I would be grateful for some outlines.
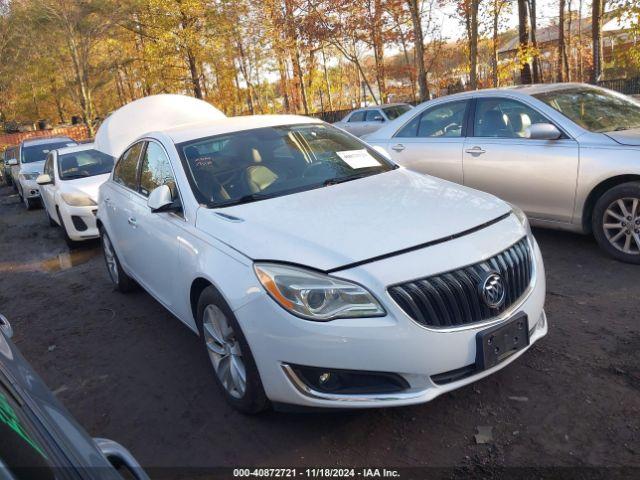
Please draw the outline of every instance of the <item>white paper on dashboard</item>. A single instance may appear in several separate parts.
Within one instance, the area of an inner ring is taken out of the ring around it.
[[[357,150],[345,151],[336,152],[339,157],[344,161],[353,169],[357,169],[371,167],[376,167],[381,165],[380,162],[370,155],[366,149]]]

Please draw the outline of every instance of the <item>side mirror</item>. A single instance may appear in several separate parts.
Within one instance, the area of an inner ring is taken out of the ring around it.
[[[13,158],[7,161],[7,165],[9,166],[13,166],[18,165],[18,163],[17,159]]]
[[[42,174],[37,177],[36,182],[37,184],[42,186],[44,185],[48,185],[53,183],[53,181],[49,174]]]
[[[558,128],[551,124],[547,123],[538,123],[530,126],[525,129],[526,137],[530,139],[545,140],[555,140],[561,137],[563,135]]]
[[[174,203],[171,192],[169,186],[165,185],[161,185],[153,190],[150,194],[148,198],[147,204],[153,213],[165,211],[170,211],[175,209]]]
[[[11,338],[13,335],[13,330],[10,323],[9,322],[4,315],[0,314],[0,329],[4,334],[7,338]]]
[[[118,472],[122,469],[128,471],[129,475],[124,478],[129,478],[133,477],[136,480],[149,480],[148,476],[144,471],[138,462],[128,450],[117,442],[108,439],[100,438],[94,438],[93,440],[100,451],[114,467]]]

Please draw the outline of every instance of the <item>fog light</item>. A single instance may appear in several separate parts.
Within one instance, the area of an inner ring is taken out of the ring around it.
[[[404,378],[397,374],[384,372],[357,371],[338,369],[330,369],[315,367],[296,366],[290,365],[292,369],[301,381],[314,390],[322,392],[338,394],[370,394],[398,392],[409,388],[410,386]]]

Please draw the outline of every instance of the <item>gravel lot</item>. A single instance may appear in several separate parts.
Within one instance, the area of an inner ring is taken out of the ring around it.
[[[113,438],[128,447],[145,467],[181,466],[457,466],[459,472],[489,472],[501,466],[640,466],[640,267],[622,264],[605,257],[591,238],[565,233],[535,230],[545,258],[548,285],[547,310],[551,332],[518,361],[493,376],[425,404],[407,408],[338,413],[288,414],[273,412],[247,418],[228,407],[214,385],[206,358],[195,336],[146,293],[120,294],[112,291],[97,243],[69,254],[59,229],[49,227],[42,209],[26,212],[10,188],[0,187],[0,309],[14,325],[16,343],[50,387],[92,435]],[[493,426],[493,443],[475,444],[477,426]]]

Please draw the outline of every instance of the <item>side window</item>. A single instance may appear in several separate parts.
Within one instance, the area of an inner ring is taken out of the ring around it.
[[[49,153],[46,160],[44,167],[44,173],[50,176],[52,180],[54,180],[53,161],[53,154]]]
[[[357,111],[352,114],[349,119],[348,122],[360,122],[364,121],[365,116],[365,112],[363,111]]]
[[[175,180],[170,162],[162,147],[154,142],[149,142],[142,158],[140,180],[140,193],[145,196],[149,196],[152,191],[159,186],[163,185],[167,185],[170,187],[174,200],[177,195]]]
[[[465,118],[465,113],[467,109],[468,101],[465,100],[439,105],[426,110],[415,117],[394,136],[403,138],[422,137],[422,138],[435,137],[462,137]]]
[[[549,123],[549,120],[532,108],[518,101],[509,99],[499,98],[485,98],[477,100],[474,122],[474,137],[481,137],[508,138],[526,138],[526,129],[531,125],[537,123]]]
[[[137,171],[138,161],[144,142],[138,142],[127,150],[120,158],[115,167],[113,177],[114,181],[123,185],[133,190],[137,190]]]
[[[366,112],[366,114],[365,121],[369,122],[378,121],[384,121],[384,118],[379,110],[370,110]]]

